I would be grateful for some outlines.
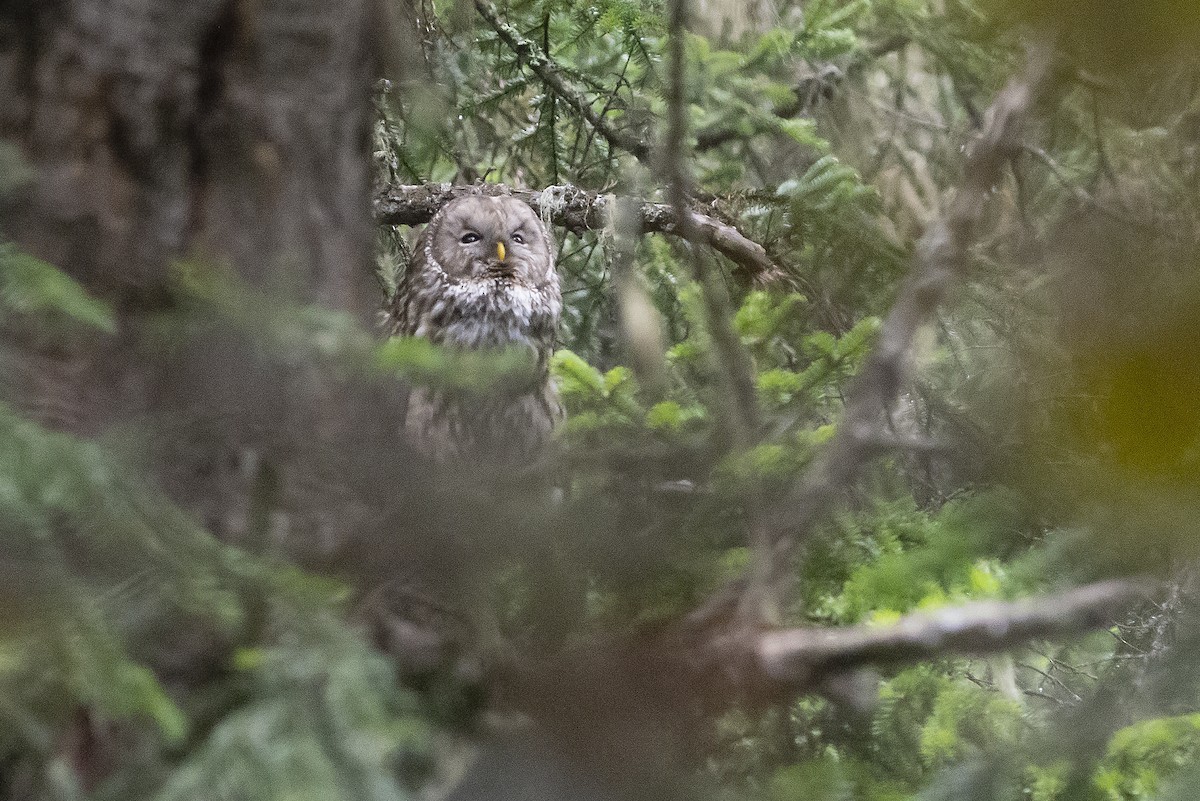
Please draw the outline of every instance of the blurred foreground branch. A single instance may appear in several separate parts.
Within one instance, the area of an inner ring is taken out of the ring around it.
[[[589,191],[570,185],[550,186],[540,191],[515,189],[499,184],[472,186],[457,186],[449,184],[426,184],[386,187],[377,193],[374,204],[376,222],[387,225],[416,225],[426,223],[441,206],[453,199],[471,194],[512,195],[527,203],[547,221],[577,234],[604,229],[616,205],[614,196]],[[747,278],[758,284],[775,284],[784,281],[785,272],[772,261],[763,246],[744,236],[735,226],[693,210],[690,214],[691,234],[696,240],[713,248],[731,260]],[[637,200],[637,217],[641,232],[682,235],[677,215],[671,205]]]
[[[987,654],[1011,649],[1032,640],[1057,638],[1112,626],[1122,614],[1153,597],[1156,587],[1148,582],[1112,580],[1086,585],[1056,594],[1012,602],[985,601],[909,615],[888,626],[865,625],[830,629],[801,628],[764,633],[757,642],[757,659],[762,670],[772,681],[806,686],[826,675],[867,666],[895,666],[956,654]]]
[[[665,721],[689,715],[718,716],[739,703],[753,707],[783,703],[870,668],[892,669],[923,661],[965,655],[986,655],[1019,649],[1039,640],[1060,640],[1111,627],[1142,606],[1157,601],[1167,587],[1151,579],[1104,580],[1060,592],[1013,601],[979,601],[906,615],[893,624],[771,629],[752,632],[736,628],[693,640],[694,630],[666,632],[649,640],[634,638],[615,648],[613,640],[560,655],[544,663],[537,660],[506,665],[502,682],[515,681],[527,688],[582,675],[599,675],[594,696],[572,713],[584,716],[624,704],[626,715],[657,714]]]

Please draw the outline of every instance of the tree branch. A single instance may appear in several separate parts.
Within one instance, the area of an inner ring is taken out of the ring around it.
[[[501,184],[474,186],[457,186],[449,184],[419,185],[386,187],[377,194],[374,203],[375,221],[387,225],[416,225],[426,223],[441,206],[453,199],[474,194],[496,195],[509,194],[525,202],[545,219],[576,234],[604,228],[615,205],[614,197],[567,185],[551,186],[541,191],[514,189]],[[786,273],[771,260],[762,246],[746,237],[735,226],[692,210],[690,220],[696,241],[706,244],[731,260],[749,280],[762,285],[786,282]],[[667,204],[638,201],[638,215],[642,232],[681,235],[675,211]]]
[[[594,110],[591,103],[564,79],[561,67],[533,41],[524,37],[513,27],[501,19],[495,6],[485,0],[475,0],[475,7],[500,38],[543,82],[548,88],[580,114],[612,147],[627,151],[640,160],[646,160],[649,155],[649,146],[635,136],[614,127]]]
[[[859,626],[830,629],[802,628],[762,633],[756,645],[757,662],[769,681],[790,687],[810,685],[828,675],[868,666],[896,666],[956,654],[982,655],[1008,650],[1034,640],[1068,636],[1111,626],[1120,615],[1153,598],[1159,588],[1150,582],[1112,580],[1082,586],[1057,594],[1011,602],[983,601],[907,616],[890,626]]]

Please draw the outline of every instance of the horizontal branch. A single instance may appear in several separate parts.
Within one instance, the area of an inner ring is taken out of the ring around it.
[[[377,193],[374,204],[376,222],[388,225],[416,225],[428,222],[440,207],[451,200],[471,195],[511,195],[525,202],[546,221],[577,234],[604,229],[615,206],[615,198],[569,185],[550,186],[540,191],[515,189],[499,184],[461,187],[447,183],[388,187]],[[773,284],[782,281],[787,274],[770,260],[763,246],[746,237],[735,226],[692,210],[690,220],[695,238],[726,256],[752,281],[759,284]],[[638,217],[642,233],[680,234],[677,216],[670,205],[639,200]]]
[[[590,692],[574,692],[570,714],[582,712],[586,721],[599,709],[629,708],[670,727],[695,714],[716,718],[736,706],[760,709],[786,703],[799,696],[845,686],[845,680],[870,668],[893,669],[920,662],[964,655],[985,655],[1018,649],[1042,640],[1058,641],[1113,626],[1143,606],[1160,602],[1170,587],[1148,578],[1104,581],[1011,602],[983,601],[907,615],[892,625],[752,630],[723,626],[703,632],[688,626],[593,643],[545,659],[509,660],[493,674],[503,687],[499,692],[521,706],[520,696],[543,693],[548,682],[562,681],[563,676],[588,676]]]
[[[861,626],[827,629],[805,628],[776,631],[761,635],[757,647],[758,664],[770,682],[790,686],[806,687],[825,676],[867,666],[895,666],[958,654],[982,655],[1009,650],[1034,640],[1060,638],[1111,626],[1120,616],[1154,597],[1155,586],[1145,582],[1114,580],[1087,585],[1057,594],[1011,602],[986,601],[910,615],[889,626]]]

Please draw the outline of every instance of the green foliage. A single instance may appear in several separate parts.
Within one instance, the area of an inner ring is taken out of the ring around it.
[[[852,798],[852,788],[844,774],[844,770],[840,764],[832,760],[816,760],[781,770],[772,777],[769,796],[774,801],[798,801],[798,799],[813,799],[813,801],[841,801]]]
[[[174,772],[157,797],[161,801],[256,798],[288,800],[309,799],[407,799],[397,773],[404,750],[419,751],[429,739],[425,724],[415,715],[415,703],[397,688],[393,666],[335,619],[325,616],[313,620],[295,621],[276,647],[241,651],[236,657],[237,666],[248,675],[248,703],[220,720],[184,766]]]
[[[841,540],[858,552],[854,556],[865,561],[850,572],[840,594],[828,599],[819,611],[841,622],[857,622],[872,615],[886,619],[913,609],[999,595],[1009,583],[1009,594],[1018,594],[1030,589],[1017,582],[1008,582],[1004,567],[983,557],[1004,550],[1005,539],[1020,530],[1021,516],[1008,496],[980,495],[950,502],[933,514],[916,509],[907,500],[864,514],[861,518],[841,520]]]
[[[600,372],[574,353],[564,349],[554,354],[551,363],[551,371],[557,382],[564,402],[568,405],[569,413],[566,429],[568,435],[577,435],[585,438],[590,434],[613,430],[636,431],[643,427],[672,429],[678,427],[671,422],[681,423],[684,417],[683,409],[674,404],[678,411],[673,413],[671,402],[659,403],[647,411],[637,400],[636,389],[631,372],[625,367],[616,367],[605,373]]]
[[[49,430],[0,402],[0,542],[6,554],[0,602],[0,759],[15,766],[29,788],[45,788],[57,797],[83,796],[79,781],[63,738],[90,738],[89,726],[119,732],[130,747],[113,756],[95,797],[224,798],[405,798],[396,770],[402,756],[421,753],[428,736],[411,698],[398,688],[392,666],[343,622],[344,587],[218,541],[107,443]],[[111,332],[112,313],[55,268],[7,249],[5,302],[32,325],[64,320]],[[215,682],[193,696],[161,682],[161,666],[208,648],[220,667],[241,672],[230,684]],[[199,281],[194,271],[182,282],[193,304],[210,304],[235,324],[251,326],[253,297],[222,289],[219,281]],[[285,318],[292,323],[279,337],[302,335],[319,352],[346,353],[345,342],[332,349],[318,335],[340,332],[312,308],[308,314],[254,322],[262,332]],[[269,644],[258,645],[262,599],[269,599],[276,631]],[[180,626],[189,632],[182,645],[162,633]],[[238,641],[250,643],[221,663],[221,652]],[[375,349],[372,339],[360,331],[352,340]]]
[[[1095,784],[1106,801],[1127,801],[1156,798],[1167,781],[1184,766],[1193,766],[1200,755],[1200,715],[1192,714],[1178,717],[1147,720],[1116,732],[1108,744],[1107,753],[1095,777]]]
[[[288,561],[307,546],[329,562],[357,534],[380,542],[385,567],[421,572],[423,559],[479,580],[466,590],[434,568],[423,578],[453,603],[493,602],[497,632],[556,669],[556,658],[645,631],[667,630],[754,565],[762,515],[792,493],[833,437],[920,237],[954,194],[964,148],[1019,59],[1014,20],[1064,26],[1066,64],[1041,122],[992,189],[988,213],[974,232],[959,288],[933,323],[917,336],[892,404],[880,410],[879,457],[852,486],[837,487],[839,506],[806,533],[796,571],[800,589],[783,608],[784,625],[886,626],[906,614],[973,601],[1020,598],[1079,578],[1161,568],[1193,559],[1197,501],[1195,271],[1200,242],[1195,69],[1163,66],[1194,32],[1195,10],[1164,0],[1146,5],[975,0],[809,0],[773,8],[743,31],[706,30],[707,18],[686,35],[687,144],[682,156],[701,209],[764,245],[780,279],[771,288],[754,287],[738,265],[666,235],[640,237],[633,260],[666,339],[658,385],[624,363],[625,346],[611,289],[613,238],[598,231],[558,232],[565,310],[561,345],[549,365],[570,416],[544,463],[513,470],[501,484],[457,487],[449,502],[395,452],[338,452],[353,431],[324,436],[290,416],[304,402],[252,390],[278,372],[324,388],[364,387],[388,398],[376,410],[380,429],[399,429],[391,401],[407,384],[483,394],[526,385],[535,376],[528,353],[448,351],[418,339],[389,339],[298,294],[302,281],[283,272],[252,284],[198,255],[175,264],[151,307],[127,330],[129,310],[91,295],[64,271],[0,243],[0,343],[7,383],[44,378],[25,346],[61,357],[66,342],[137,338],[139,355],[189,367],[227,353],[196,345],[236,342],[232,388],[211,429],[254,440],[238,452],[216,434],[196,448],[209,460],[187,476],[198,484],[231,460],[276,462],[291,493],[347,502],[313,510],[254,497],[243,510],[244,488],[207,500],[246,521],[245,547],[212,536],[189,494],[198,490],[161,481],[149,464],[177,421],[144,418],[141,408],[94,437],[56,430],[19,402],[0,404],[0,789],[36,797],[199,799],[402,799],[438,795],[422,782],[456,770],[460,755],[439,753],[445,729],[461,723],[439,706],[470,709],[475,663],[465,659],[464,675],[398,670],[366,630],[355,593],[364,589],[315,575]],[[761,710],[751,701],[695,734],[725,797],[813,801],[1191,799],[1200,747],[1197,682],[1186,677],[1164,682],[1167,645],[1188,638],[1165,607],[1076,642],[1031,643],[1009,655],[944,659],[863,681],[872,691],[819,693]],[[516,0],[500,15],[528,43],[514,50],[473,13],[470,4],[439,0],[405,7],[421,19],[405,34],[419,53],[393,80],[379,81],[373,155],[381,182],[502,182],[541,189],[558,182],[660,202],[667,30],[663,2]],[[112,729],[118,744],[93,786],[85,788],[76,743]],[[8,203],[33,176],[17,146],[0,140],[0,201]],[[377,273],[386,295],[414,232],[382,231]],[[578,101],[654,157],[642,161],[623,151],[572,106]],[[555,500],[521,493],[526,468],[554,473]],[[536,50],[553,59],[568,99],[528,68]],[[562,613],[567,633],[542,631],[544,617]],[[707,284],[696,269],[699,257],[715,270]]]
[[[6,139],[0,139],[0,200],[26,186],[33,179],[34,174],[32,169],[25,160],[16,144]]]
[[[115,324],[111,309],[103,302],[89,295],[72,279],[56,268],[19,250],[13,245],[0,241],[0,321],[11,313],[41,319],[53,325],[68,323],[109,333],[115,332]]]
[[[434,346],[426,340],[414,338],[393,338],[375,348],[375,364],[390,374],[407,378],[423,384],[441,386],[472,393],[480,394],[527,385],[536,378],[536,366],[533,362],[533,356],[528,350],[513,348],[490,351],[461,351]]]
[[[794,291],[752,290],[726,262],[732,324],[761,418],[742,450],[729,449],[729,344],[718,346],[688,251],[657,235],[641,238],[635,260],[668,339],[661,386],[650,392],[623,366],[603,239],[566,235],[559,253],[566,298],[563,344],[551,366],[570,414],[560,440],[570,477],[568,517],[588,519],[582,539],[618,529],[631,567],[615,567],[589,550],[589,609],[602,627],[668,622],[748,564],[747,509],[787,493],[836,431],[845,396],[872,346],[919,237],[950,196],[977,118],[1020,61],[1019,41],[999,5],[968,0],[823,0],[779,9],[778,22],[731,34],[700,18],[687,38],[688,167],[709,210],[765,246]],[[1105,409],[1096,393],[1062,380],[1072,355],[1056,338],[1047,269],[1021,248],[1045,249],[1088,191],[1099,205],[1115,199],[1102,185],[1135,173],[1162,229],[1192,232],[1194,174],[1177,128],[1129,128],[1104,114],[1125,100],[1085,82],[1064,87],[1038,136],[1054,169],[1023,156],[1013,167],[1020,180],[1000,185],[971,257],[971,282],[913,348],[917,380],[890,412],[897,436],[948,442],[955,455],[904,453],[886,456],[834,518],[806,543],[800,597],[786,610],[791,622],[884,625],[906,613],[977,600],[1015,598],[1147,560],[1144,537],[1127,540],[1131,518],[1174,543],[1193,502],[1173,495],[1163,518],[1158,488],[1129,515],[1113,517],[1113,498],[1143,494],[1099,459],[1090,485],[1071,472],[1101,450],[1067,453],[1057,410],[1075,403],[1084,417]],[[1070,645],[1034,647],[1006,661],[947,661],[887,678],[865,736],[855,737],[833,707],[795,704],[788,722],[741,720],[715,757],[714,773],[755,797],[848,799],[1069,797],[1089,770],[1069,748],[1042,754],[1037,744],[1057,712],[1089,705],[1102,680],[1127,681],[1110,638],[1099,636]],[[435,136],[427,121],[402,126],[398,181],[476,178],[540,187],[562,181],[656,199],[657,174],[596,133],[478,21],[466,32],[445,17],[447,64],[438,93],[451,99]],[[553,58],[568,80],[612,127],[647,143],[661,142],[666,28],[662,5],[617,1],[586,8],[528,1],[504,8],[506,19]],[[1173,351],[1174,373],[1143,366],[1123,386],[1121,422],[1133,449],[1168,442],[1178,458],[1168,466],[1152,451],[1135,453],[1158,471],[1190,464],[1192,446],[1145,407],[1145,396],[1184,397],[1188,359]],[[1095,337],[1075,361],[1102,369],[1114,353],[1107,338]],[[1125,793],[1138,772],[1128,760],[1097,772]],[[1017,9],[1027,18],[1077,20],[1079,13],[1052,5]],[[389,96],[408,120],[421,112],[421,92]],[[1140,254],[1159,253],[1163,238],[1150,236]],[[1094,547],[1107,536],[1115,552]]]
[[[131,553],[139,554],[136,564],[146,572],[135,575],[141,593],[155,585],[176,609],[199,612],[225,624],[237,625],[241,616],[240,605],[227,581],[253,577],[260,569],[217,543],[160,493],[144,485],[98,443],[47,430],[27,420],[5,405],[0,407],[0,517],[7,522],[3,530],[14,553],[33,557],[31,568],[46,568],[57,586],[65,579],[62,549],[69,531],[87,532],[87,536],[73,546],[89,554],[95,568],[115,568]]]
[[[922,728],[920,739],[920,755],[926,763],[934,765],[961,758],[967,748],[978,754],[1005,742],[1015,740],[1021,720],[1021,708],[1016,702],[999,697],[978,687],[962,684],[946,688],[938,694],[931,713]]]

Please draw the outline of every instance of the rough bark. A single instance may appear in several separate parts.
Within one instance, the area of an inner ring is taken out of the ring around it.
[[[371,0],[352,0],[334,5],[312,0],[197,0],[185,4],[144,0],[21,0],[0,5],[0,136],[16,145],[36,176],[17,196],[0,206],[0,235],[63,269],[118,309],[121,341],[95,344],[86,354],[72,354],[73,367],[49,366],[75,378],[55,384],[55,391],[81,398],[92,419],[74,421],[73,427],[86,430],[102,426],[113,410],[101,411],[97,399],[107,397],[123,409],[152,404],[154,380],[128,358],[144,315],[171,303],[170,264],[188,255],[232,267],[249,285],[283,287],[297,299],[363,312],[371,307],[369,187],[370,89],[374,71]]]

